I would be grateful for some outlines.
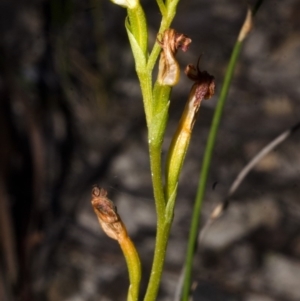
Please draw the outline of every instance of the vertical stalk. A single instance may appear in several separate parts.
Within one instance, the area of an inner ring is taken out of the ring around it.
[[[146,70],[147,71],[141,72],[137,71],[137,74],[139,79],[142,95],[143,100],[144,108],[148,130],[150,126],[152,118],[152,104],[153,100],[152,89],[152,74]]]
[[[199,179],[199,184],[196,196],[196,200],[193,208],[192,219],[188,243],[188,247],[186,259],[185,264],[185,277],[183,289],[182,300],[187,301],[189,296],[192,270],[193,259],[197,242],[198,231],[199,227],[200,219],[200,215],[201,209],[206,187],[211,160],[216,138],[217,132],[219,126],[225,103],[226,98],[237,58],[240,52],[241,47],[241,43],[237,43],[234,48],[226,75],[221,93],[215,112],[205,151],[201,170]]]
[[[253,13],[249,10],[236,42],[230,58],[229,64],[225,76],[220,95],[215,111],[206,146],[199,179],[199,183],[194,206],[193,211],[188,244],[188,248],[185,263],[185,270],[182,297],[182,301],[187,301],[189,297],[191,284],[191,279],[193,259],[197,242],[198,233],[200,218],[200,214],[203,200],[205,193],[209,170],[211,164],[211,160],[216,140],[217,133],[220,123],[231,82],[237,61],[244,41],[251,29],[252,25],[252,18],[259,8],[263,1],[264,0],[258,0],[254,8]]]
[[[154,301],[156,300],[162,274],[164,262],[168,241],[171,225],[171,223],[165,223],[159,225],[157,229],[156,238],[156,244],[153,263],[150,278],[145,296],[144,301]]]
[[[144,301],[152,301],[156,300],[158,290],[162,273],[165,255],[168,239],[169,232],[165,225],[164,219],[165,213],[165,199],[163,187],[161,167],[161,143],[156,143],[150,139],[149,143],[150,157],[150,163],[154,194],[157,217],[157,228],[155,248],[153,261],[152,268]]]
[[[139,256],[135,247],[133,243],[129,237],[126,238],[121,241],[119,241],[120,246],[123,252],[127,265],[129,274],[130,284],[129,290],[128,293],[128,301],[138,301],[141,276],[141,266]]]
[[[150,155],[150,163],[152,179],[154,194],[155,202],[157,217],[158,225],[162,226],[161,225],[164,219],[165,209],[165,198],[164,194],[162,178],[161,165],[161,146],[156,144],[151,141],[150,141],[149,145]]]

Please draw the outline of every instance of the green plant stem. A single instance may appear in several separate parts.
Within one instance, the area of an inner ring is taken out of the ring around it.
[[[156,209],[157,217],[157,227],[156,240],[153,263],[149,281],[144,301],[152,301],[156,300],[157,293],[163,268],[164,261],[167,244],[168,241],[169,229],[165,227],[165,203],[166,203],[164,194],[162,178],[161,167],[161,143],[156,143],[150,140],[149,142],[150,158],[150,162],[152,179]]]
[[[240,41],[238,40],[235,45],[233,50],[231,56],[218,102],[215,111],[206,146],[200,174],[199,183],[195,202],[193,210],[191,227],[189,237],[187,254],[185,262],[185,271],[182,297],[182,301],[187,301],[189,297],[191,284],[191,279],[193,259],[197,242],[198,233],[200,218],[200,214],[203,200],[205,193],[209,170],[210,168],[213,151],[215,144],[217,133],[221,119],[225,103],[228,93],[235,68],[244,40]],[[259,0],[255,8],[257,13],[257,10],[263,1]]]
[[[200,220],[200,213],[203,199],[205,192],[209,169],[210,167],[212,154],[215,143],[217,132],[220,122],[229,88],[237,58],[240,52],[241,46],[241,42],[237,42],[234,48],[226,74],[220,97],[216,108],[211,128],[206,146],[204,157],[202,164],[201,174],[197,193],[192,216],[192,222],[189,236],[188,247],[187,255],[185,263],[185,282],[184,280],[182,299],[183,301],[187,301],[189,296],[191,279],[192,267],[193,260],[198,233],[199,224]]]
[[[151,124],[152,116],[152,104],[153,100],[152,91],[152,73],[147,70],[143,71],[138,71],[137,69],[137,74],[139,79],[142,95],[143,100],[146,119],[148,130],[149,130]]]
[[[171,221],[158,222],[156,237],[156,241],[154,257],[150,278],[145,296],[144,301],[155,301],[157,297],[158,289],[161,281],[161,277],[163,269],[164,262],[168,241],[171,225]]]
[[[157,222],[157,227],[160,228],[164,220],[165,210],[165,203],[166,203],[165,199],[162,179],[161,164],[161,144],[155,144],[152,140],[149,144],[150,158],[150,163],[152,179],[154,195],[155,202],[156,208],[157,218],[158,224]]]
[[[166,14],[166,7],[163,0],[156,0],[157,3],[159,7],[161,13],[164,17]]]
[[[151,122],[151,126],[149,129],[149,138],[152,144],[156,144],[161,153],[161,146],[163,142],[164,135],[166,126],[168,119],[169,104],[170,104],[169,98],[171,91],[171,87],[159,85],[156,81],[153,91],[153,95],[152,110],[153,114]]]
[[[158,220],[156,238],[156,243],[155,247],[154,258],[152,268],[144,301],[154,301],[157,299],[157,295],[159,287],[161,280],[166,252],[171,227],[174,213],[174,209],[177,186],[174,188],[174,192],[167,201],[167,205],[164,210],[164,215],[159,218]]]
[[[150,164],[156,209],[157,219],[157,227],[156,240],[152,268],[144,301],[155,301],[161,280],[169,234],[173,215],[167,212],[167,204],[164,192],[162,173],[161,151],[166,125],[168,118],[169,98],[171,91],[171,87],[167,86],[163,86],[156,83],[153,90],[153,96],[154,98],[152,104],[153,117],[149,129],[149,142]],[[173,210],[174,206],[170,209]]]
[[[135,247],[133,243],[129,237],[126,237],[128,238],[121,241],[119,241],[120,246],[123,252],[124,256],[126,260],[127,266],[129,273],[130,285],[128,293],[128,297],[127,301],[138,301],[139,293],[139,289],[141,277],[141,266],[139,256]]]

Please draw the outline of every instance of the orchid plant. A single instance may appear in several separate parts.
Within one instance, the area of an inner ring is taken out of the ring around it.
[[[153,190],[157,219],[156,240],[152,268],[144,301],[152,301],[156,300],[161,279],[168,240],[173,218],[179,178],[190,140],[193,128],[202,100],[211,98],[214,94],[215,85],[213,76],[206,72],[199,69],[199,60],[196,66],[188,65],[185,70],[187,77],[193,81],[187,101],[177,128],[171,142],[165,164],[163,164],[161,156],[164,137],[167,121],[172,87],[178,83],[180,75],[180,68],[176,58],[177,50],[187,51],[191,42],[190,38],[174,29],[170,28],[179,0],[156,0],[162,17],[156,41],[150,53],[148,53],[148,29],[144,11],[139,0],[112,0],[112,2],[127,9],[127,15],[125,25],[135,62],[135,68],[140,83],[148,132],[148,142]],[[130,283],[127,301],[137,301],[140,297],[139,287],[141,278],[141,266],[139,257],[134,245],[130,238],[113,202],[108,198],[105,190],[94,187],[92,193],[92,205],[97,216],[100,224],[107,235],[118,241],[126,259],[129,275]],[[236,61],[243,41],[250,30],[253,12],[250,11],[243,26],[233,53],[225,80],[216,112],[208,146],[208,154],[203,165],[206,169],[202,175],[205,189],[206,180],[213,147],[219,122]],[[186,264],[186,280],[182,296],[183,300],[187,300],[189,295],[191,286],[190,279],[192,260],[198,227],[201,204],[202,199],[195,202],[196,209],[193,218],[192,227]],[[152,84],[153,70],[159,57],[157,81]],[[206,190],[201,188],[201,194]]]

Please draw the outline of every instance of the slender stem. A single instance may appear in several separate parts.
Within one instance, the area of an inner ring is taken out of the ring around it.
[[[300,122],[297,123],[297,124],[282,133],[273,140],[262,149],[252,158],[250,162],[247,163],[242,170],[241,170],[232,184],[227,195],[227,199],[232,198],[232,196],[238,188],[242,182],[249,173],[256,165],[259,162],[274,149],[280,144],[284,141],[290,136],[300,129]]]
[[[158,57],[161,50],[161,48],[157,42],[157,40],[154,45],[148,60],[147,65],[147,69],[152,71],[156,62]],[[161,34],[164,30],[168,28],[167,24],[168,23],[163,20],[160,27],[159,31]]]
[[[151,170],[155,201],[157,217],[157,227],[156,240],[153,263],[150,277],[144,301],[152,301],[156,300],[156,296],[158,291],[159,286],[164,262],[166,249],[168,241],[169,231],[169,227],[165,227],[165,204],[166,204],[163,187],[161,167],[161,143],[157,143],[157,144],[153,141],[149,141],[150,159]]]
[[[160,11],[163,17],[166,13],[166,7],[163,0],[156,0],[157,3],[159,7]]]
[[[156,84],[154,91],[154,96],[153,107],[154,115],[152,119],[152,123],[149,129],[149,141],[150,163],[156,210],[157,218],[157,227],[156,240],[152,267],[147,289],[144,300],[147,301],[154,301],[156,298],[161,280],[166,251],[171,224],[171,219],[166,217],[166,200],[164,192],[162,173],[161,150],[165,128],[168,117],[167,113],[168,109],[168,101],[171,90],[171,87],[162,87]],[[157,121],[157,116],[161,117]]]
[[[141,266],[139,256],[135,247],[133,243],[129,237],[127,236],[126,238],[119,242],[121,248],[125,257],[129,273],[130,283],[130,285],[128,295],[128,301],[137,301],[139,296],[139,289],[141,277]]]
[[[157,298],[158,289],[160,284],[163,268],[164,262],[168,241],[171,226],[171,222],[160,223],[159,221],[156,236],[156,243],[153,263],[150,278],[145,296],[144,301],[155,301]]]
[[[158,224],[158,226],[160,226],[164,220],[165,210],[165,204],[166,204],[164,192],[162,179],[161,162],[161,144],[157,145],[155,144],[151,141],[149,144],[150,155],[150,159],[151,171],[152,179],[154,194],[156,209]]]
[[[145,72],[137,72],[140,84],[141,89],[145,112],[147,125],[148,129],[149,129],[151,123],[152,117],[152,104],[153,100],[152,89],[152,74],[146,70]]]
[[[215,143],[217,132],[219,126],[230,84],[236,62],[241,49],[241,42],[237,42],[234,48],[221,92],[221,93],[215,112],[211,128],[206,146],[202,167],[200,175],[200,179],[192,216],[192,222],[189,237],[188,248],[187,255],[185,263],[185,279],[183,289],[183,293],[182,300],[187,301],[189,296],[191,279],[192,266],[194,254],[197,238],[200,219],[200,214],[203,198],[205,193],[208,176],[213,150]]]
[[[249,24],[251,21],[248,14],[237,41],[232,52],[231,56],[218,102],[215,111],[206,146],[200,174],[199,183],[192,215],[192,220],[189,237],[187,253],[185,263],[185,278],[183,286],[182,300],[187,301],[190,293],[191,279],[193,259],[197,241],[200,218],[200,214],[203,200],[205,193],[209,170],[210,168],[213,151],[215,144],[217,133],[223,112],[224,107],[237,61],[245,38],[249,32],[251,27]],[[258,0],[255,9],[255,13],[257,10],[262,3],[262,0]]]
[[[162,139],[165,128],[164,124],[159,130],[160,134],[155,136],[155,141],[152,140],[153,128],[150,128],[153,119],[152,117],[153,109],[157,109],[157,101],[161,102],[163,99],[153,99],[153,95],[151,95],[151,121],[148,117],[148,127],[152,132],[149,133],[149,138],[150,162],[156,209],[157,217],[157,228],[155,250],[151,273],[144,301],[154,301],[156,298],[161,278],[170,229],[172,220],[165,220],[166,206],[166,202],[163,185],[161,165],[161,151]],[[162,32],[169,27],[176,13],[176,10],[179,0],[174,0],[166,5],[166,14],[163,15],[159,32]],[[156,42],[147,61],[147,71],[151,74],[160,52],[160,47],[157,42]],[[169,91],[163,91],[162,95],[169,96]],[[167,120],[167,115],[163,117]],[[145,108],[147,110],[146,105]]]

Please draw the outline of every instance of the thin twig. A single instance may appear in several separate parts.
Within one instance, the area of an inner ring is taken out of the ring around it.
[[[217,205],[211,214],[208,220],[200,232],[198,238],[198,246],[202,241],[208,228],[212,225],[212,223],[218,219],[225,211],[228,207],[230,203],[232,197],[245,178],[254,167],[267,155],[279,145],[298,130],[300,129],[300,121],[298,123],[282,133],[273,140],[268,144],[259,152],[255,155],[253,159],[241,170],[231,185],[226,197],[223,202]]]
[[[277,137],[266,146],[248,163],[242,170],[238,175],[233,183],[230,188],[228,194],[227,198],[230,198],[235,192],[249,172],[250,172],[257,163],[269,153],[277,146],[285,140],[300,127],[300,123],[297,123],[296,125],[289,129],[285,131]]]

